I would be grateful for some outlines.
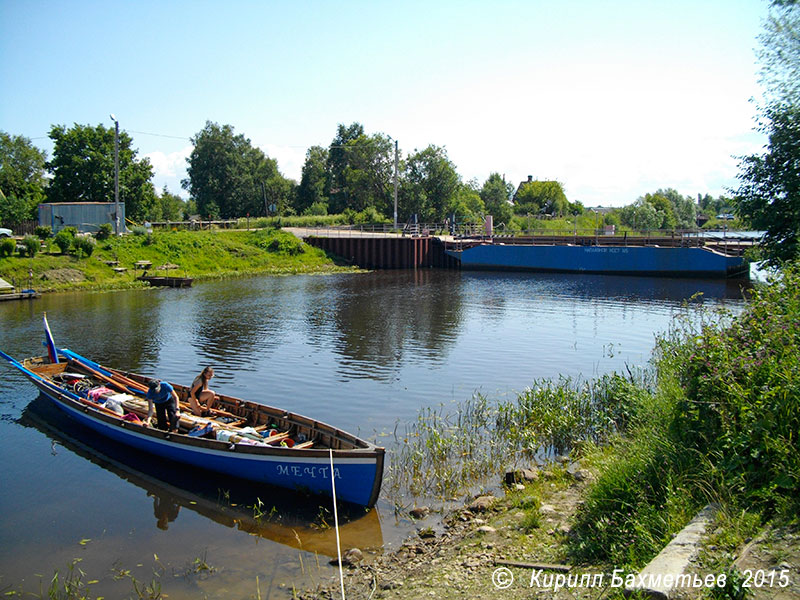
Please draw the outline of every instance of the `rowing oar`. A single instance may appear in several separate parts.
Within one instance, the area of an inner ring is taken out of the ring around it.
[[[128,387],[112,378],[107,376],[75,359],[70,359],[69,363],[74,363],[87,372],[98,379],[115,387],[121,392],[126,393],[129,391]]]
[[[103,369],[111,374],[109,378],[118,384],[126,387],[126,392],[130,389],[144,393],[148,391],[147,386],[133,380],[110,368],[98,365]],[[84,363],[73,358],[78,364],[100,377],[108,379],[109,377],[88,366]]]
[[[132,391],[137,391],[143,394],[147,393],[148,389],[146,386],[127,377],[116,371],[107,367],[99,366],[110,373],[111,377],[107,376],[79,360],[71,357],[70,361],[74,362],[91,374],[101,380],[115,386],[118,389],[125,393]],[[223,416],[236,419],[241,418],[232,413],[219,409],[207,409],[213,414],[217,416]],[[182,403],[184,408],[186,403]]]

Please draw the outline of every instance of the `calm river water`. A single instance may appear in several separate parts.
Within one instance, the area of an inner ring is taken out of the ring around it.
[[[199,284],[190,289],[47,295],[37,301],[0,303],[0,349],[17,358],[43,354],[42,313],[46,311],[56,343],[107,364],[188,384],[204,364],[215,366],[214,388],[233,395],[287,408],[333,424],[386,446],[391,454],[394,428],[414,420],[420,408],[458,403],[479,391],[493,399],[513,395],[536,379],[564,375],[587,378],[647,362],[657,333],[665,331],[688,298],[702,291],[688,311],[723,305],[738,312],[742,295],[737,283],[621,277],[497,274],[419,270],[352,275],[263,277]],[[155,574],[170,598],[285,598],[295,584],[300,590],[330,579],[329,556],[336,553],[330,512],[276,488],[257,498],[250,491],[199,479],[194,472],[168,467],[103,446],[100,453],[89,449],[99,443],[52,413],[27,381],[15,371],[0,364],[0,591],[46,589],[55,571],[66,574],[75,558],[95,594],[117,597],[130,594],[133,582],[150,583]],[[399,542],[413,527],[384,498],[372,512],[345,515],[343,547],[357,546],[375,552]]]

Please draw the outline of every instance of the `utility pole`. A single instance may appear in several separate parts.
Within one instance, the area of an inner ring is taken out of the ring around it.
[[[114,145],[115,152],[114,156],[115,176],[115,235],[119,236],[121,234],[120,227],[119,200],[119,124],[114,115],[111,113],[110,118],[115,122],[115,147]]]
[[[395,147],[394,170],[394,229],[396,230],[398,227],[398,167],[399,163],[398,150],[398,142],[399,141],[395,140]]]

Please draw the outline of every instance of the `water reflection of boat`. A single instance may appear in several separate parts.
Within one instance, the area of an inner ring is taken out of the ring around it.
[[[130,453],[78,423],[66,422],[58,411],[41,395],[26,407],[19,421],[22,425],[33,427],[67,449],[144,490],[153,500],[153,512],[156,526],[165,530],[179,518],[182,510],[189,510],[226,527],[233,528],[291,547],[332,557],[336,556],[337,548],[334,528],[324,522],[325,509],[319,506],[319,497],[307,497],[278,488],[267,489],[270,498],[255,496],[247,486],[234,480],[223,490],[209,482],[203,471]],[[384,543],[377,509],[365,511],[354,507],[340,507],[339,514],[340,523],[339,532],[343,550],[352,547],[380,549]]]

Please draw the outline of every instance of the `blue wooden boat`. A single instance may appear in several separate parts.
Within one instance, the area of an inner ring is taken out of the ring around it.
[[[139,420],[147,414],[147,403],[143,397],[149,378],[103,366],[67,349],[51,349],[48,356],[25,359],[22,363],[0,351],[0,356],[24,374],[43,394],[72,419],[109,439],[128,448],[210,471],[223,478],[232,477],[267,486],[271,485],[317,494],[332,495],[331,467],[332,463],[337,500],[371,508],[377,500],[382,481],[385,450],[333,426],[288,411],[220,394],[213,416],[198,417],[185,410],[189,387],[172,383],[182,401],[179,432],[172,433],[148,426]],[[206,438],[188,434],[206,429]]]

